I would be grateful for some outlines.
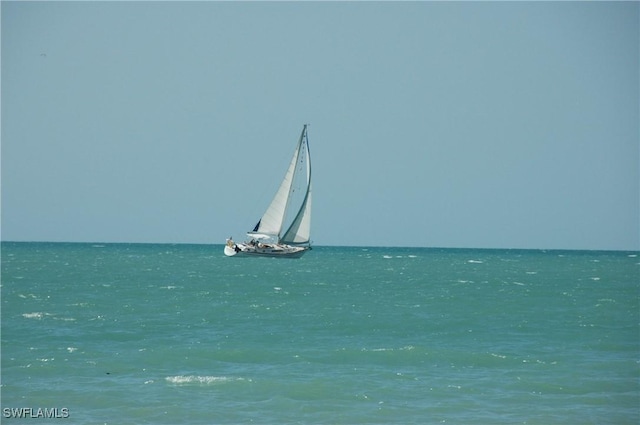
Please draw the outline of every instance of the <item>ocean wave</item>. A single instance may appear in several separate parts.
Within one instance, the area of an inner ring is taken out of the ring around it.
[[[30,313],[24,313],[23,312],[22,317],[29,319],[34,319],[41,320],[46,317],[59,321],[76,321],[76,319],[75,318],[67,317],[56,317],[56,315],[51,313],[41,312],[32,312]]]
[[[182,375],[178,375],[176,376],[169,376],[165,378],[166,381],[176,385],[197,384],[206,385],[224,383],[231,382],[246,381],[246,378],[237,377],[215,376],[200,376],[190,375],[186,376]]]
[[[392,351],[390,352],[397,351],[408,351],[413,350],[416,348],[415,347],[411,345],[406,345],[408,346],[398,347],[400,348],[394,347],[372,348],[362,348],[361,351],[366,352],[379,352]]]

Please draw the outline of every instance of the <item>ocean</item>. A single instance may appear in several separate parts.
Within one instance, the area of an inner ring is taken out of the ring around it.
[[[221,245],[6,243],[2,243],[1,308],[1,422],[8,423],[55,424],[453,424],[640,424],[640,252],[621,252],[335,247],[317,247],[300,259],[226,258]]]

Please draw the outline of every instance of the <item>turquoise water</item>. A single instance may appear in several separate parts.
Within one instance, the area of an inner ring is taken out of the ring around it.
[[[638,424],[640,420],[640,345],[639,322],[640,257],[638,252],[535,251],[317,247],[300,260],[223,257],[222,246],[176,245],[2,243],[2,423],[21,423],[13,409],[37,416],[38,409],[53,409],[69,418],[31,419],[30,423],[116,424],[390,424]]]

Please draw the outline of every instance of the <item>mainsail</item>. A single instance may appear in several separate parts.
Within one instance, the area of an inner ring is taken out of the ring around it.
[[[270,205],[249,235],[260,237],[265,236],[275,238],[280,243],[295,245],[308,244],[310,239],[311,201],[311,171],[308,141],[306,133],[307,125],[304,125],[301,135],[284,178]],[[294,181],[297,173],[299,164],[306,164],[306,177],[304,197],[291,224],[286,231],[282,234],[283,227],[291,201]]]

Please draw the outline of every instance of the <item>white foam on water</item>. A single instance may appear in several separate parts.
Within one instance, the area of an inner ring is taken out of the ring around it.
[[[197,384],[206,385],[223,383],[232,382],[244,381],[247,379],[237,377],[215,376],[200,376],[190,375],[186,376],[182,375],[178,375],[176,376],[170,376],[165,378],[166,381],[175,384],[179,385],[192,384]]]
[[[65,321],[76,321],[76,319],[74,318],[61,318],[55,317],[52,319],[56,320]]]
[[[361,351],[366,352],[375,352],[396,351],[409,351],[415,349],[415,347],[410,345],[406,346],[405,346],[397,348],[389,347],[391,348],[371,348],[373,349],[367,348],[362,348]]]

